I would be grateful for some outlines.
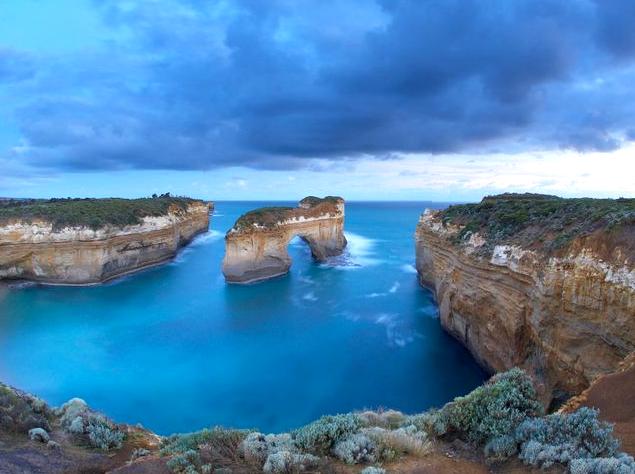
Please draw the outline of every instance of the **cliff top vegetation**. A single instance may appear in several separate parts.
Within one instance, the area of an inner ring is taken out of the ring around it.
[[[87,198],[68,198],[43,200],[35,199],[11,200],[0,201],[0,224],[16,221],[32,222],[38,220],[52,222],[55,231],[65,227],[84,226],[95,230],[108,225],[121,227],[140,224],[143,217],[166,215],[170,209],[178,208],[185,210],[189,204],[198,201],[185,197],[171,197],[168,193],[160,196],[149,198],[130,199],[112,198],[99,199]]]
[[[589,236],[599,230],[605,230],[617,237],[626,233],[632,233],[635,228],[635,199],[621,198],[617,199],[561,198],[556,196],[526,193],[522,194],[506,193],[498,195],[484,197],[480,203],[453,205],[440,212],[440,216],[444,224],[462,225],[464,229],[455,237],[460,241],[475,231],[487,239],[489,246],[500,244],[516,244],[528,248],[538,248],[549,251],[556,251],[566,247],[576,238]]]
[[[53,440],[54,453],[73,453],[76,463],[83,461],[83,471],[103,471],[111,469],[96,469],[95,460],[102,453],[113,453],[112,459],[124,464],[134,445],[131,462],[138,468],[121,472],[153,472],[159,464],[175,473],[228,471],[281,473],[298,472],[343,472],[343,464],[369,466],[364,471],[360,466],[356,472],[384,473],[407,459],[410,466],[416,465],[417,459],[432,459],[457,439],[464,441],[465,451],[452,451],[498,466],[497,472],[511,472],[507,467],[523,464],[537,468],[556,468],[556,472],[589,473],[632,473],[635,466],[632,456],[619,451],[619,441],[613,434],[612,425],[600,419],[598,411],[584,407],[569,413],[558,413],[544,416],[531,378],[521,370],[516,368],[496,375],[467,395],[458,398],[439,409],[411,415],[392,410],[368,411],[322,417],[289,433],[266,434],[251,430],[240,430],[217,427],[196,432],[162,437],[160,447],[152,434],[141,429],[117,424],[93,410],[82,399],[73,399],[58,408],[51,408],[41,400],[0,384],[0,415],[12,437],[21,436],[43,443]],[[25,455],[24,443],[19,443],[16,455],[22,463]],[[80,453],[90,454],[90,458],[79,458]],[[452,473],[456,468],[459,459],[454,459]]]
[[[279,206],[275,207],[264,207],[252,210],[242,215],[235,223],[232,229],[234,231],[244,231],[254,226],[263,227],[269,229],[275,228],[280,222],[289,219],[303,217],[305,218],[316,217],[329,213],[337,213],[337,204],[343,202],[342,197],[330,196],[320,198],[313,196],[308,196],[301,200],[298,207]]]

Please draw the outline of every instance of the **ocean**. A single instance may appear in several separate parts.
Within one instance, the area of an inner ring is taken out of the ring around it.
[[[444,207],[444,203],[416,202],[347,202],[345,232],[349,243],[345,254],[321,265],[312,260],[308,247],[297,237],[288,245],[293,262],[289,275],[249,286],[226,285],[221,272],[225,233],[243,212],[264,205],[292,205],[296,203],[217,202],[208,233],[198,237],[171,262],[95,287],[60,287],[33,285],[0,288],[0,380],[41,397],[55,406],[77,396],[118,422],[139,423],[163,435],[217,425],[277,432],[293,429],[324,415],[371,408],[394,408],[411,414],[441,405],[481,384],[486,376],[463,346],[442,331],[432,294],[418,285],[414,262],[414,232],[418,217],[426,207]]]

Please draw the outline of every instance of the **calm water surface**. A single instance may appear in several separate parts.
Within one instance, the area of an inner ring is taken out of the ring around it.
[[[76,395],[119,422],[140,423],[162,434],[192,430],[216,424],[273,431],[290,430],[323,415],[365,408],[390,407],[413,413],[441,404],[481,383],[485,376],[464,348],[441,330],[431,294],[418,286],[414,266],[414,232],[419,213],[426,207],[439,207],[431,203],[347,203],[345,224],[349,246],[346,255],[327,264],[315,265],[305,244],[297,238],[288,247],[294,263],[288,276],[250,286],[226,286],[220,270],[224,249],[224,233],[242,212],[270,203],[219,202],[209,232],[182,251],[173,262],[101,286],[0,288],[0,380],[38,395],[56,406]]]

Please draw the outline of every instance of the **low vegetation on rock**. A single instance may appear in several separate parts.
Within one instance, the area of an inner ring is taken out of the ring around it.
[[[542,406],[537,399],[537,395],[531,380],[524,371],[514,368],[509,371],[495,375],[490,380],[467,395],[456,399],[446,405],[434,415],[432,422],[434,432],[438,435],[456,435],[464,440],[479,444],[484,444],[497,438],[512,434],[519,425],[529,417],[534,417],[542,414]]]
[[[359,466],[355,472],[366,474],[380,474],[388,471],[404,457],[419,458],[427,456],[460,438],[491,463],[504,463],[516,457],[529,466],[537,468],[555,467],[557,472],[567,471],[573,474],[627,474],[635,472],[635,462],[632,457],[619,451],[619,443],[612,435],[612,426],[599,420],[597,411],[585,407],[570,413],[557,413],[544,416],[530,378],[519,368],[493,376],[486,384],[436,410],[414,415],[405,415],[397,411],[368,411],[323,417],[290,433],[265,434],[250,430],[234,430],[219,427],[162,438],[160,448],[137,447],[132,452],[131,463],[160,459],[174,473],[195,474],[238,472],[295,473],[306,472],[332,472],[335,465]],[[5,386],[0,386],[0,418],[3,429],[17,430],[41,444],[48,434],[44,427],[65,430],[77,446],[99,450],[118,450],[126,439],[125,432],[109,420],[93,411],[80,399],[73,399],[53,411],[41,401]],[[57,449],[65,449],[53,441]]]
[[[598,411],[584,407],[575,412],[568,414],[554,414],[541,418],[532,418],[524,421],[516,431],[516,440],[520,446],[520,452],[519,457],[527,463],[537,467],[549,467],[557,463],[565,465],[569,465],[573,460],[603,458],[610,458],[616,455],[620,444],[612,435],[613,428],[610,424],[598,421]]]
[[[59,422],[62,428],[66,430],[69,434],[73,436],[77,444],[87,444],[92,447],[107,451],[120,449],[123,441],[125,437],[125,433],[114,423],[102,415],[91,410],[83,400],[78,398],[73,398],[54,411],[59,418]]]
[[[500,244],[516,244],[526,248],[535,247],[551,252],[567,246],[573,239],[590,235],[598,229],[608,229],[614,232],[624,231],[626,228],[635,226],[635,199],[602,199],[580,198],[566,199],[555,196],[525,193],[521,194],[506,193],[501,195],[487,196],[479,203],[454,205],[440,212],[443,223],[463,226],[462,230],[455,238],[459,241],[476,232],[486,239],[488,248]]]
[[[299,202],[299,207],[278,206],[272,207],[264,207],[252,210],[240,216],[233,226],[233,230],[240,232],[256,226],[261,228],[270,229],[276,228],[277,224],[288,219],[299,218],[309,218],[319,216],[324,214],[337,212],[337,204],[343,201],[342,197],[328,196],[324,198],[319,198],[314,196],[310,196],[303,199]]]
[[[12,433],[27,433],[30,429],[39,428],[49,431],[53,415],[48,406],[41,400],[28,394],[22,392],[0,383],[0,430]]]
[[[154,217],[166,215],[170,209],[179,209],[184,210],[196,200],[184,197],[170,197],[169,193],[160,196],[151,198],[129,199],[112,198],[100,199],[89,198],[81,199],[70,198],[66,199],[34,200],[9,200],[0,202],[0,225],[17,220],[29,223],[38,220],[51,222],[55,231],[67,227],[84,226],[95,230],[108,225],[118,227],[141,224],[143,217],[154,216]]]

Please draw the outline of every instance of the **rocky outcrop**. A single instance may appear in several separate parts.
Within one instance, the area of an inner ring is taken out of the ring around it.
[[[0,279],[21,279],[54,284],[96,284],[150,266],[158,264],[172,258],[180,247],[192,240],[196,235],[207,231],[209,224],[210,205],[201,201],[193,201],[184,208],[172,205],[164,215],[142,217],[139,224],[122,226],[108,225],[93,229],[88,226],[77,226],[58,228],[50,221],[39,219],[20,220],[16,219],[0,224]]]
[[[327,197],[323,199],[308,197],[300,201],[298,208],[265,208],[254,210],[240,217],[225,236],[226,248],[223,264],[223,272],[227,281],[233,283],[247,283],[267,279],[287,273],[291,265],[291,260],[287,251],[288,242],[295,236],[299,236],[309,245],[314,259],[322,262],[328,257],[341,254],[347,243],[343,233],[344,221],[344,199],[337,197]]]
[[[597,377],[613,371],[623,359],[635,350],[635,264],[633,223],[627,220],[617,229],[599,225],[589,226],[590,230],[575,234],[555,251],[545,250],[559,237],[537,219],[533,221],[521,212],[519,220],[528,222],[516,234],[512,232],[501,242],[492,237],[506,230],[488,216],[484,225],[497,230],[497,234],[479,228],[472,219],[470,224],[453,223],[450,213],[426,211],[421,217],[416,232],[417,268],[421,284],[433,290],[439,306],[441,324],[451,334],[464,344],[484,367],[493,372],[521,366],[534,375],[546,402],[564,400],[568,395],[580,393]],[[576,230],[582,226],[575,217],[563,219]],[[551,232],[533,239],[527,237],[541,232]],[[465,213],[484,212],[485,206]]]

